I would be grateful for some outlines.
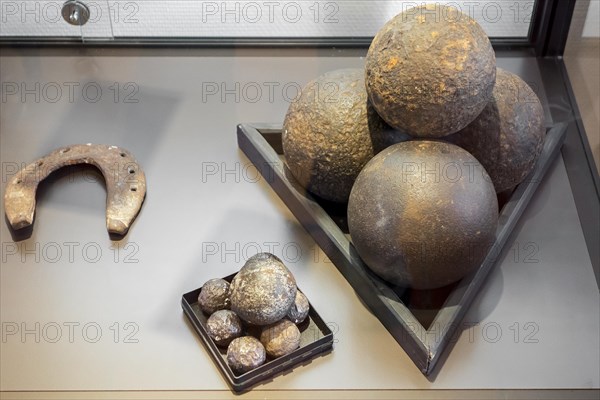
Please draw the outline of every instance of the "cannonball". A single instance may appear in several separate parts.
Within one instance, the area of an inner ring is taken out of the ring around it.
[[[260,253],[248,259],[231,283],[231,308],[241,319],[250,324],[259,325],[269,325],[285,317],[294,302],[297,290],[295,278],[279,258],[269,253]]]
[[[292,322],[284,318],[283,320],[264,328],[260,337],[261,342],[265,348],[268,355],[273,358],[277,358],[288,354],[297,349],[300,345],[301,334],[297,326]]]
[[[343,69],[326,73],[306,85],[297,99],[291,103],[284,121],[282,136],[283,149],[288,169],[303,188],[324,199],[336,202],[347,202],[353,183],[363,166],[379,151],[388,145],[406,139],[402,134],[394,132],[377,114],[368,101],[364,80],[364,71],[360,69]]]
[[[245,337],[236,338],[229,344],[226,357],[228,365],[232,368],[233,371],[239,374],[247,372],[261,366],[266,361],[266,352],[264,347],[259,340],[251,336],[243,336]]]
[[[491,99],[496,73],[495,55],[488,37],[476,21],[452,7],[445,6],[435,3],[412,8],[398,15],[386,23],[373,40],[366,58],[366,86],[369,98],[379,114],[389,125],[410,135],[421,138],[438,138],[457,132],[475,119]]]
[[[218,346],[228,346],[232,340],[241,336],[242,332],[242,323],[238,316],[233,312],[229,310],[219,310],[212,314],[208,319],[206,324],[207,326],[207,331],[209,335],[215,342]]]
[[[481,163],[489,174],[498,193],[511,189],[523,181],[533,169],[538,158],[542,151],[546,131],[544,123],[544,110],[538,97],[528,84],[515,74],[498,68],[496,84],[492,99],[483,111],[474,121],[461,131],[446,138],[450,142],[458,145],[473,154]]]
[[[289,320],[296,324],[300,324],[305,320],[308,315],[310,308],[309,302],[305,295],[299,291],[297,291],[294,303],[293,303],[288,312],[287,317]]]
[[[471,154],[457,146],[440,141],[417,140],[394,145],[380,153],[367,164],[357,179],[350,197],[348,209],[349,229],[352,241],[360,257],[371,270],[382,278],[396,285],[418,289],[432,289],[445,286],[459,280],[480,265],[495,239],[498,217],[498,203],[494,188],[489,177],[481,165]]]
[[[229,296],[230,284],[226,281],[222,279],[211,279],[204,284],[199,295],[198,300],[199,305],[203,312],[210,315],[216,311],[224,309],[229,309],[230,305],[230,300]]]

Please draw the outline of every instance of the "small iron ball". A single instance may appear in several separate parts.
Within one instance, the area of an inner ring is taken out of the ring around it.
[[[294,303],[293,303],[288,312],[287,317],[289,320],[296,324],[300,324],[305,320],[308,315],[310,307],[308,300],[304,294],[299,291],[297,291]]]
[[[211,279],[204,284],[199,295],[198,300],[199,305],[203,312],[210,315],[219,310],[228,309],[230,308],[230,284],[226,281],[222,279]]]
[[[264,346],[269,357],[276,358],[286,355],[297,349],[300,345],[301,334],[297,326],[289,320],[285,319],[264,328],[259,339]]]
[[[473,19],[454,8],[435,3],[409,9],[387,22],[376,35],[369,49],[366,59],[366,87],[370,101],[379,114],[389,125],[414,137],[426,138],[443,137],[459,131],[473,121],[485,107],[491,98],[496,76],[496,59],[490,41],[482,27]]]
[[[496,84],[493,93],[493,97],[481,114],[474,121],[461,131],[444,139],[467,150],[479,160],[489,174],[498,194],[513,188],[525,179],[533,169],[542,151],[545,136],[544,111],[539,99],[530,86],[517,75],[498,68]]]
[[[249,259],[234,278],[231,284],[231,308],[244,322],[255,325],[269,325],[285,317],[294,302],[297,290],[295,278],[279,258],[269,253],[259,253]]]
[[[416,140],[391,146],[372,159],[359,175],[351,194],[348,209],[349,229],[352,241],[358,253],[367,266],[382,278],[394,284],[415,289],[433,289],[445,286],[459,280],[474,269],[478,267],[494,242],[498,219],[498,203],[493,184],[482,166],[471,154],[457,146],[439,141]]]
[[[233,340],[228,346],[226,358],[228,364],[235,373],[241,374],[252,370],[262,365],[266,359],[266,352],[264,347],[259,340],[251,336],[244,336]]]
[[[326,200],[343,203],[347,202],[354,181],[366,163],[376,154],[389,145],[405,140],[407,136],[393,130],[379,117],[367,98],[364,79],[364,69],[343,69],[329,72],[308,83],[302,90],[301,94],[290,106],[285,118],[282,135],[283,148],[287,167],[299,184],[308,191]]]
[[[242,323],[238,316],[233,312],[229,310],[219,310],[212,314],[207,321],[207,332],[217,345],[224,347],[228,346],[232,340],[241,336],[242,334]]]

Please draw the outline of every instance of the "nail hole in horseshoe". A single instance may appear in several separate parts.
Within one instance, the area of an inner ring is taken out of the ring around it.
[[[60,152],[63,153],[63,154],[69,152],[70,150],[70,148],[66,148]]]
[[[126,154],[124,153],[120,153],[121,158],[122,157],[126,157]]]
[[[22,183],[22,180],[18,179],[20,180],[16,180],[18,181],[15,183],[20,184]]]
[[[135,170],[133,169],[129,169],[129,173],[131,174],[135,174]]]
[[[39,161],[41,162],[38,162],[37,166],[40,167],[45,163],[43,161]]]
[[[137,192],[137,188],[136,187],[132,187],[134,188],[131,188],[132,193],[133,192]]]

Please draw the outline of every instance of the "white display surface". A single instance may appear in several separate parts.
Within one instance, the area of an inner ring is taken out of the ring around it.
[[[3,391],[128,390],[228,390],[227,385],[181,311],[180,297],[209,279],[237,272],[246,257],[269,249],[282,258],[296,276],[298,284],[336,335],[334,352],[260,387],[267,390],[366,389],[598,388],[600,384],[599,346],[600,318],[599,294],[562,159],[556,161],[515,230],[515,238],[473,302],[456,345],[433,377],[425,378],[378,320],[366,309],[353,290],[236,146],[236,124],[242,122],[281,122],[295,88],[334,68],[363,66],[363,57],[338,51],[232,50],[201,57],[202,51],[183,57],[144,50],[108,51],[86,50],[83,54],[4,56],[0,59],[2,91],[0,138],[3,185],[17,167],[63,145],[88,142],[113,144],[130,149],[147,173],[148,197],[129,235],[121,242],[111,242],[106,232],[104,216],[105,192],[97,174],[75,169],[41,188],[33,237],[15,245],[5,223],[1,223],[0,314],[3,335],[0,344],[0,386]],[[499,65],[521,75],[537,89],[542,88],[535,59],[498,58]],[[57,99],[56,86],[63,90]]]

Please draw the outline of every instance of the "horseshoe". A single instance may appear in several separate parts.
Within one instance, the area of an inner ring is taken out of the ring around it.
[[[106,210],[106,221],[108,232],[112,234],[125,235],[140,210],[146,194],[146,183],[145,174],[131,154],[127,150],[114,146],[87,144],[83,145],[74,145],[58,149],[28,165],[19,171],[7,184],[4,197],[5,213],[10,224],[15,231],[28,227],[33,223],[36,204],[35,196],[39,184],[53,172],[63,167],[81,164],[89,164],[99,168],[105,180],[107,189]]]

